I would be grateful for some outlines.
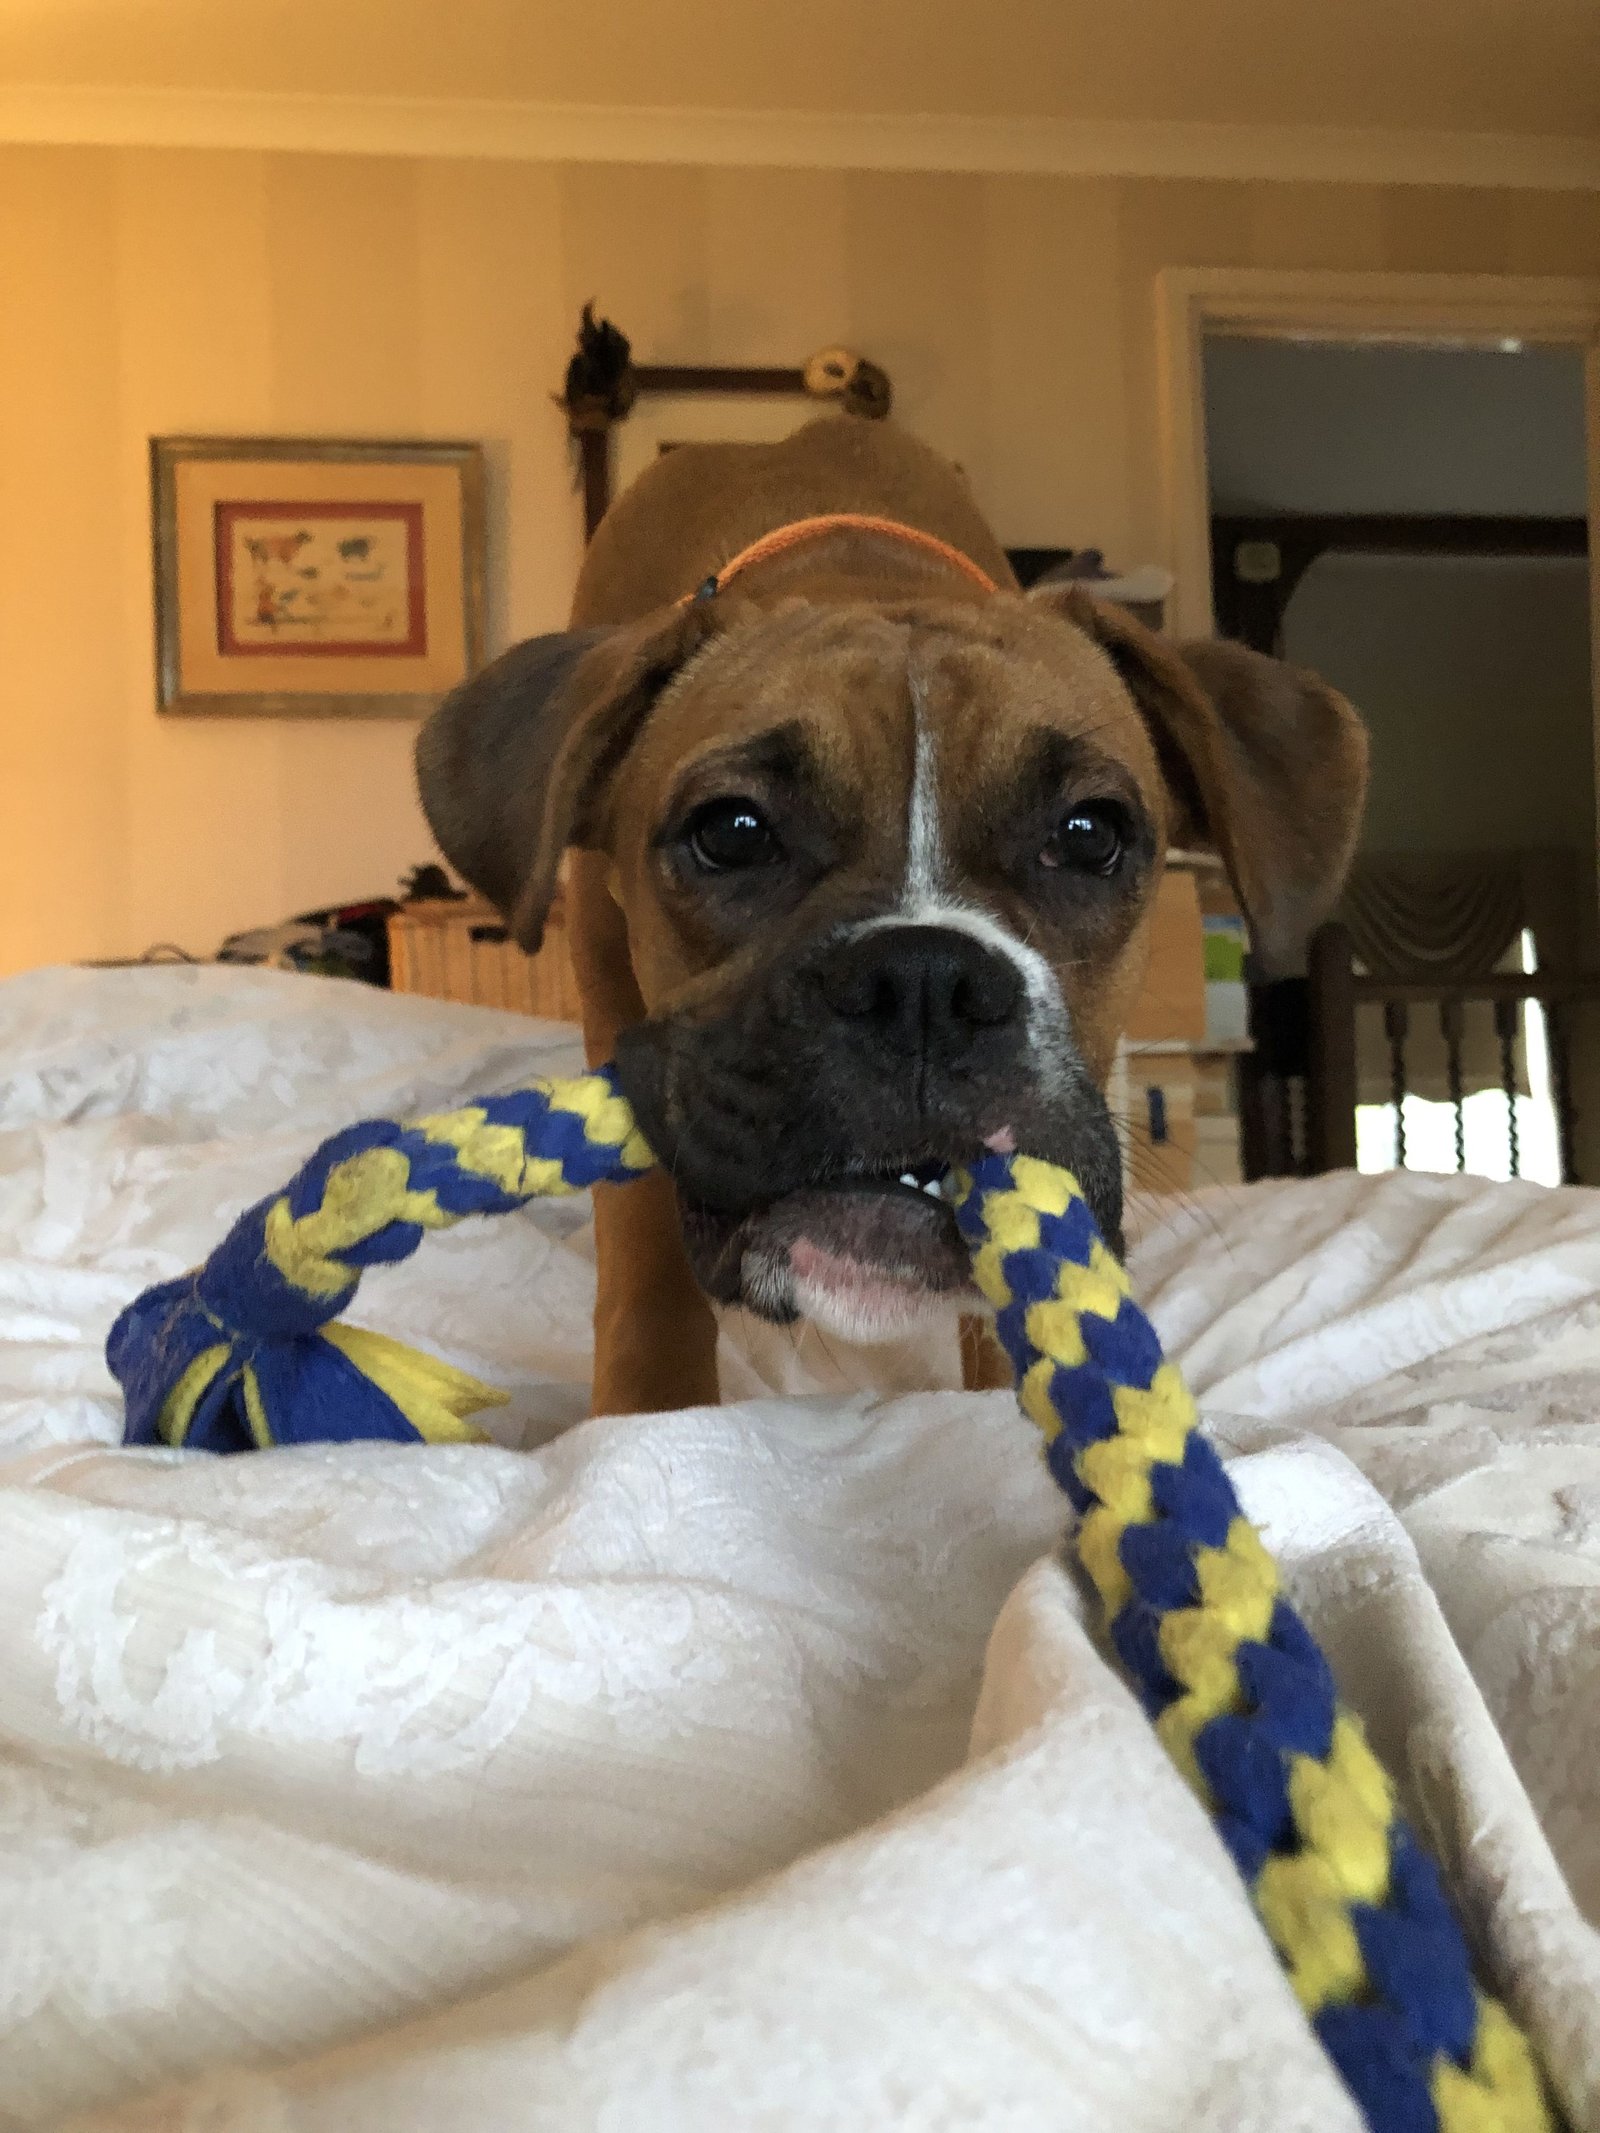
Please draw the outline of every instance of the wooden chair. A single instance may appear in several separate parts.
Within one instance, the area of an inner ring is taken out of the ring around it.
[[[1450,1099],[1454,1104],[1457,1168],[1466,1171],[1463,1056],[1467,1008],[1479,1002],[1490,1008],[1507,1110],[1510,1174],[1519,1175],[1516,1051],[1524,1003],[1537,1000],[1544,1008],[1563,1182],[1574,1182],[1571,1023],[1575,1010],[1600,1001],[1600,976],[1509,972],[1446,980],[1401,980],[1357,971],[1349,929],[1335,922],[1320,929],[1310,944],[1307,975],[1252,988],[1252,1034],[1257,1049],[1241,1065],[1240,1101],[1246,1177],[1312,1175],[1356,1166],[1357,1010],[1367,1003],[1380,1009],[1390,1071],[1389,1099],[1397,1108],[1397,1160],[1405,1166],[1404,1098],[1408,1092],[1407,1044],[1426,1016],[1433,1016],[1443,1042]]]

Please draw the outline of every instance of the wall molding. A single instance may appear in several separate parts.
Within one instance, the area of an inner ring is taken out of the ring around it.
[[[1600,139],[1463,132],[928,114],[845,114],[138,88],[0,84],[0,143],[186,147],[507,160],[1303,181],[1600,190]]]

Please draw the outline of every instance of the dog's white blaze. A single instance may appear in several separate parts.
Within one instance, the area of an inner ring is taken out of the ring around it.
[[[909,681],[915,726],[912,777],[907,809],[905,874],[894,909],[850,927],[850,938],[913,926],[960,931],[1011,962],[1022,978],[1028,1002],[1028,1031],[1037,1077],[1047,1088],[1060,1079],[1069,1020],[1056,975],[1046,959],[987,910],[954,894],[942,826],[935,736],[926,711],[923,679],[913,670]],[[916,1335],[927,1337],[965,1314],[985,1315],[987,1307],[975,1292],[922,1291],[873,1267],[829,1254],[802,1269],[787,1252],[755,1250],[744,1253],[741,1272],[743,1295],[755,1307],[776,1315],[792,1310],[826,1334],[853,1345],[872,1345]]]
[[[944,880],[945,864],[940,828],[936,762],[933,736],[924,717],[919,689],[914,681],[912,690],[915,720],[914,766],[907,821],[907,863],[901,898],[903,905],[923,905],[937,898]]]
[[[1048,961],[991,914],[948,893],[949,869],[942,833],[935,740],[926,711],[925,683],[915,668],[909,676],[914,725],[913,773],[907,812],[906,869],[896,910],[853,927],[855,936],[904,925],[941,927],[964,932],[1011,961],[1021,974],[1029,1000],[1030,1035],[1034,1040],[1065,1035],[1066,1015],[1058,981]]]

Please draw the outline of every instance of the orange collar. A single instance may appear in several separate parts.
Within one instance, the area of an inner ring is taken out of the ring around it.
[[[712,598],[742,571],[813,538],[842,528],[885,534],[951,565],[987,593],[997,593],[1000,588],[976,562],[951,544],[917,528],[886,517],[856,513],[835,513],[808,517],[779,526],[744,548],[701,584],[684,604]]]

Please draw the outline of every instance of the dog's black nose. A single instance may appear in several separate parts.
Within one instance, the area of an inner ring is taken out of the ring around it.
[[[831,951],[818,973],[823,997],[835,1013],[901,1054],[960,1055],[978,1035],[1020,1019],[1024,996],[1021,974],[1014,964],[966,932],[947,927],[908,924],[873,927]]]

